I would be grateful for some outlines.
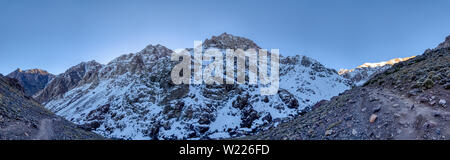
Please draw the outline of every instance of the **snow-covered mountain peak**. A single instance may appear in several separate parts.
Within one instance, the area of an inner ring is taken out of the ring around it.
[[[45,88],[45,87],[55,76],[42,69],[32,69],[26,70],[16,69],[16,70],[8,74],[7,77],[17,79],[20,85],[22,85],[24,89],[26,97],[27,96],[32,96],[40,91]]]
[[[251,40],[243,37],[236,36],[226,33],[222,33],[222,34],[218,36],[214,36],[210,39],[206,39],[203,44],[204,48],[209,48],[228,49],[242,49],[246,50],[251,48],[254,49],[260,49],[260,47]]]
[[[353,69],[340,69],[338,73],[345,78],[346,78],[352,81],[357,85],[362,85],[374,75],[378,73],[380,73],[384,71],[397,63],[405,61],[415,57],[416,56],[410,56],[412,57],[400,58],[396,58],[386,61],[375,63],[365,63]]]
[[[386,61],[375,63],[365,63],[357,67],[358,68],[364,68],[368,67],[372,68],[386,66],[384,65],[389,65],[391,66],[397,63],[408,60],[409,59],[416,57],[414,56],[410,57],[402,58],[395,58],[388,61]]]
[[[65,93],[71,89],[83,84],[90,83],[97,80],[97,73],[99,69],[103,67],[103,65],[95,61],[89,61],[87,62],[82,62],[70,68],[63,73],[58,75],[49,82],[44,89],[35,95],[34,97],[38,102],[44,103],[56,98],[59,98]]]

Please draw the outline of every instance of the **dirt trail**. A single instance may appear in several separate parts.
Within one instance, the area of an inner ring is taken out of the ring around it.
[[[38,129],[38,132],[35,138],[33,139],[38,140],[48,140],[52,139],[53,135],[54,135],[52,125],[52,120],[50,119],[42,119],[40,122]]]

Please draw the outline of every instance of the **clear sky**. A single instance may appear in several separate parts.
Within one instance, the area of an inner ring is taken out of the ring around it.
[[[194,40],[202,40],[225,32],[251,39],[265,49],[279,48],[282,55],[291,55],[300,54],[309,56],[334,69],[355,67],[365,62],[376,62],[398,57],[405,57],[421,54],[425,49],[437,46],[450,32],[450,1],[446,0],[277,0],[268,1],[260,0],[228,0],[224,1],[202,0],[154,0],[5,0],[0,0],[0,73],[6,74],[18,68],[24,69],[41,68],[55,74],[61,73],[70,67],[84,61],[95,60],[104,64],[122,54],[138,52],[149,44],[162,44],[172,49],[192,47]]]

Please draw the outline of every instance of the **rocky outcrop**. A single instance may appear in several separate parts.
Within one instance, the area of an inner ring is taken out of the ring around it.
[[[87,130],[91,130],[108,137],[132,139],[215,139],[244,136],[256,133],[284,120],[291,119],[297,116],[306,108],[323,99],[328,99],[350,88],[350,82],[338,75],[336,71],[325,67],[318,62],[305,56],[280,57],[280,93],[270,96],[263,96],[259,94],[259,85],[173,85],[170,75],[173,66],[179,62],[170,61],[171,50],[161,45],[149,45],[140,52],[123,55],[113,60],[109,63],[92,70],[93,80],[89,80],[84,73],[74,77],[78,79],[63,91],[58,92],[58,85],[53,90],[51,83],[45,89],[48,99],[43,99],[48,109],[78,124]],[[205,41],[203,48],[217,48],[225,55],[225,49],[249,48],[258,49],[259,48],[255,43],[248,39],[224,33]],[[188,49],[192,55],[192,49]]]
[[[312,110],[302,116],[280,124],[276,127],[243,139],[262,139],[321,140],[325,139],[354,140],[379,139],[383,140],[398,139],[415,140],[419,139],[436,140],[450,140],[450,109],[447,103],[450,99],[450,92],[446,86],[450,83],[450,47],[438,49],[428,50],[423,54],[402,62],[397,63],[383,72],[375,75],[362,86],[355,87],[333,98],[329,101],[323,101],[314,106]]]
[[[26,97],[27,96],[32,96],[44,89],[45,87],[55,76],[51,74],[44,70],[39,69],[35,69],[25,70],[18,69],[7,75],[7,77],[17,79],[20,85],[22,85],[24,89]]]
[[[210,39],[206,39],[203,44],[205,48],[209,48],[228,49],[241,49],[245,50],[250,49],[259,49],[261,48],[252,41],[246,38],[232,35],[226,33],[222,33],[222,34],[218,36],[214,36]]]
[[[24,90],[17,80],[0,75],[0,140],[51,140],[92,139],[104,139],[104,138],[94,133],[85,131],[79,128],[74,124],[61,117],[57,116],[43,107],[31,98],[25,95]]]
[[[391,59],[391,60],[383,62],[375,63],[365,63],[353,69],[341,69],[338,73],[345,78],[350,80],[355,84],[359,86],[362,85],[368,80],[377,74],[382,72],[391,67],[395,64],[401,62],[408,60],[415,57],[416,56],[411,56],[413,57],[399,58]]]

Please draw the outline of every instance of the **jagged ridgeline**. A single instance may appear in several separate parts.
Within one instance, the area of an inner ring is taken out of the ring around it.
[[[6,77],[0,74],[0,139],[7,140],[41,140],[56,139],[60,140],[79,139],[103,139],[102,136],[80,129],[76,125],[53,113],[43,107],[37,102],[25,94],[25,91],[18,80]]]
[[[104,136],[113,138],[136,139],[212,139],[239,137],[256,133],[298,116],[304,112],[306,108],[323,99],[329,99],[350,88],[352,83],[348,80],[339,76],[335,70],[327,68],[315,60],[304,56],[280,57],[280,88],[277,94],[269,96],[261,96],[257,86],[247,85],[174,85],[170,77],[173,66],[178,63],[170,60],[172,50],[160,45],[149,45],[139,52],[123,55],[104,65],[93,61],[80,64],[55,77],[35,98],[47,108],[73,122],[83,126],[87,130],[91,130]],[[224,33],[205,40],[203,44],[203,49],[216,48],[225,53],[225,49],[257,49],[261,48],[249,39]],[[187,49],[193,54],[193,48]]]
[[[20,85],[23,86],[25,93],[26,96],[30,96],[30,97],[36,94],[40,91],[44,89],[45,87],[55,76],[51,74],[44,70],[39,69],[35,69],[25,70],[18,69],[13,72],[7,75],[7,77],[17,79]]]
[[[450,139],[450,109],[448,105],[450,98],[450,36],[436,48],[427,50],[424,54],[396,64],[382,72],[375,75],[362,86],[351,89],[327,101],[316,104],[311,111],[304,115],[253,136],[246,137],[245,139],[413,139],[446,139]]]
[[[371,78],[375,75],[382,72],[391,67],[395,64],[415,57],[416,56],[411,56],[413,57],[399,58],[392,59],[390,60],[385,62],[373,63],[366,63],[357,67],[358,68],[350,69],[341,69],[338,73],[345,78],[349,79],[350,80],[357,85],[362,85]]]

